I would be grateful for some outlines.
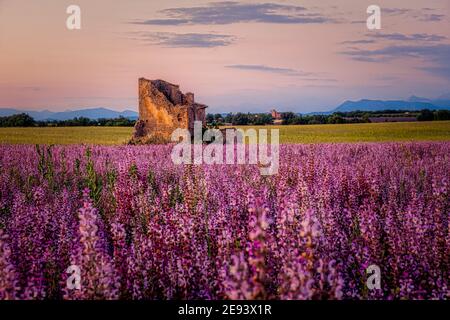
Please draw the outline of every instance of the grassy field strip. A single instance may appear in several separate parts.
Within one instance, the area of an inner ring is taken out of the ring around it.
[[[0,143],[21,144],[78,144],[82,143],[87,144],[114,145],[125,144],[130,138],[133,131],[133,127],[57,127],[53,128],[0,128]]]
[[[445,141],[450,140],[450,121],[441,121],[439,122],[381,123],[357,124],[351,124],[309,125],[281,126],[254,126],[253,128],[258,129],[263,128],[280,130],[280,143],[328,143],[351,142],[377,142],[400,141]],[[247,127],[240,127],[244,129]]]
[[[390,123],[382,123],[327,125],[304,125],[282,126],[244,126],[239,128],[246,129],[250,128],[261,129],[280,129],[280,143],[329,143],[352,142],[377,142],[400,141],[450,141],[450,121],[438,121],[433,122]],[[89,144],[112,145],[126,144],[132,134],[134,128],[128,127],[58,127],[54,128],[0,128],[0,143],[9,144]]]

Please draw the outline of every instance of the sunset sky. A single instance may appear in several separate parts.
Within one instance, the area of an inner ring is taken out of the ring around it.
[[[197,101],[210,105],[209,112],[267,111],[274,107],[281,111],[311,112],[331,110],[345,100],[370,99],[404,99],[412,95],[434,98],[450,92],[450,0],[398,0],[380,1],[350,0],[236,1],[222,2],[202,0],[135,0],[121,1],[99,0],[42,0],[38,1],[0,0],[0,108],[59,111],[103,106],[117,110],[137,110],[137,78],[162,79],[181,85],[181,90],[195,92]],[[366,28],[367,8],[371,3],[382,7],[382,29],[371,31]],[[71,3],[81,7],[81,30],[67,30],[66,25],[66,9]]]

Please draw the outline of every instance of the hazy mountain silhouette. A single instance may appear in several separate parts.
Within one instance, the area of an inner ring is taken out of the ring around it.
[[[22,110],[10,108],[4,108],[0,109],[0,116],[9,116],[14,114],[25,113],[29,114],[33,118],[38,121],[47,120],[67,120],[75,118],[83,117],[91,119],[109,118],[117,118],[121,116],[130,119],[138,119],[138,113],[134,111],[127,110],[120,112],[101,107],[101,108],[86,109],[74,110],[70,110],[59,112],[53,112],[48,110],[40,111]]]
[[[364,111],[400,110],[408,110],[412,111],[425,109],[436,110],[450,110],[450,94],[445,94],[436,99],[430,99],[413,95],[406,100],[374,100],[364,99],[357,101],[346,101],[331,111],[335,112]]]

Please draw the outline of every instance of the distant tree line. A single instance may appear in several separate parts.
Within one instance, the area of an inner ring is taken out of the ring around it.
[[[370,118],[383,117],[406,117],[415,118],[419,121],[431,121],[450,120],[450,110],[439,110],[435,111],[427,110],[416,111],[394,110],[383,110],[381,111],[363,111],[341,112],[336,112],[332,114],[302,115],[291,112],[287,112],[281,113],[281,118],[283,126],[284,125],[328,124],[361,123],[370,123]],[[230,113],[225,115],[221,114],[207,114],[206,120],[209,125],[216,126],[220,126],[225,124],[238,125],[262,125],[273,124],[273,119],[271,115],[267,113],[258,113],[254,114],[248,113],[238,113],[234,114]]]
[[[295,125],[318,124],[336,124],[353,123],[357,123],[370,122],[367,117],[363,117],[359,118],[356,117],[352,118],[347,118],[343,116],[337,114],[325,115],[301,115],[295,114],[291,112],[286,112],[282,114],[283,125]]]
[[[450,120],[450,111],[446,110],[439,110],[435,111],[427,110],[422,110],[419,112],[415,111],[393,110],[385,110],[381,111],[362,111],[342,112],[338,112],[328,115],[298,115],[291,112],[286,113],[282,113],[283,124],[332,124],[355,123],[369,123],[371,118],[382,117],[388,118],[403,117],[407,116],[413,118],[415,117],[417,121],[431,121]]]
[[[208,114],[206,120],[208,124],[215,126],[220,126],[225,124],[238,125],[264,125],[273,124],[274,120],[270,114],[264,113],[250,114],[252,113],[241,113],[231,114],[232,113],[224,115],[220,114]],[[292,112],[281,113],[281,122],[283,125],[302,124],[324,124],[331,123],[329,124],[344,123],[367,122],[369,121],[357,119],[356,118],[351,120],[335,114],[331,115],[299,115]]]
[[[9,116],[4,117],[0,117],[0,127],[31,127],[36,125],[36,123],[34,119],[30,116],[27,114],[23,113],[21,114],[17,114]]]
[[[58,126],[62,127],[67,126],[108,126],[129,127],[134,127],[136,120],[131,120],[127,118],[123,117],[107,119],[108,118],[92,119],[81,117],[72,119],[66,120],[53,121],[55,120],[47,121],[42,121],[38,122],[38,126]]]
[[[435,121],[450,120],[450,111],[448,110],[441,110],[433,111],[426,109],[421,111],[417,118],[418,121]]]
[[[415,117],[419,121],[435,121],[450,120],[450,110],[441,110],[433,111],[426,109],[419,111],[387,110],[379,111],[364,111],[338,112],[327,115],[301,115],[290,112],[281,113],[282,125],[326,124],[365,123],[370,122],[370,118],[377,117],[394,117],[407,115],[411,117]],[[95,120],[83,117],[80,117],[68,120],[57,120],[37,121],[27,114],[23,113],[4,117],[0,117],[0,127],[56,127],[79,126],[108,126],[133,127],[136,121],[123,117],[109,119],[103,118]],[[221,126],[226,124],[237,125],[264,125],[273,124],[273,119],[271,115],[267,113],[230,113],[225,115],[219,114],[207,114],[206,119],[209,126]]]
[[[428,109],[422,109],[424,110],[416,111],[394,110],[370,111],[363,111],[341,112],[337,112],[333,115],[338,115],[344,117],[357,117],[361,118],[368,117],[376,117],[380,116],[385,117],[399,117],[406,116],[415,117],[419,121],[435,121],[450,120],[450,110],[437,110],[433,111]]]
[[[135,120],[131,120],[127,118],[123,117],[116,118],[110,119],[103,118],[95,120],[83,117],[80,117],[68,120],[58,120],[36,121],[30,116],[28,114],[22,113],[23,114],[18,114],[4,117],[0,117],[0,127],[56,127],[79,126],[110,126],[131,127],[135,125]]]
[[[273,123],[273,119],[271,115],[267,113],[238,113],[234,114],[230,113],[225,115],[219,114],[207,114],[206,120],[208,124],[218,126],[226,124],[239,125],[264,125]]]

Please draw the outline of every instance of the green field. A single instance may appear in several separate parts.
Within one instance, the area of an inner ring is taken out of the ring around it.
[[[254,126],[254,128],[276,128],[280,130],[280,143],[328,143],[351,142],[375,142],[398,141],[443,141],[450,140],[450,121],[437,121],[435,122],[417,122],[387,123],[347,124],[311,125],[275,126],[266,127],[260,126]]]
[[[430,122],[390,123],[356,124],[328,125],[304,125],[282,126],[255,126],[251,128],[280,129],[280,143],[326,143],[349,142],[372,142],[395,141],[445,141],[450,140],[450,121]],[[0,143],[23,144],[95,144],[114,145],[126,143],[131,136],[133,128],[129,127],[58,127],[54,128],[0,128]],[[245,129],[251,127],[239,127]]]
[[[95,144],[114,145],[126,143],[130,138],[134,129],[130,127],[41,127],[37,127],[35,128],[0,128],[0,143],[23,144],[78,144],[82,143],[87,144]]]

